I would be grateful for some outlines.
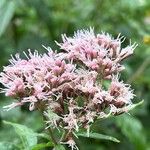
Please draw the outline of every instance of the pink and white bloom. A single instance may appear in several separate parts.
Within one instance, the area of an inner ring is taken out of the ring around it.
[[[20,58],[19,54],[17,54],[9,60],[10,65],[4,67],[2,72],[0,74],[0,83],[4,86],[0,90],[8,96],[19,100],[5,107],[5,109],[9,110],[18,106],[21,106],[25,104],[29,104],[29,110],[31,111],[36,109],[44,112],[44,116],[48,119],[46,122],[49,127],[62,128],[69,132],[63,143],[69,145],[72,149],[78,149],[73,138],[74,132],[78,132],[82,128],[89,130],[90,125],[98,118],[106,118],[112,115],[117,115],[128,112],[128,106],[132,106],[132,100],[134,97],[133,91],[130,86],[122,81],[119,81],[119,73],[125,68],[121,63],[124,59],[133,54],[136,44],[130,44],[126,47],[122,48],[121,45],[125,37],[120,37],[114,38],[107,33],[94,34],[94,29],[90,28],[89,30],[80,30],[74,33],[74,37],[68,37],[64,34],[62,37],[62,43],[56,43],[65,51],[58,53],[50,48],[43,47],[49,52],[43,54],[39,54],[38,51],[31,52],[31,50],[28,50],[28,54],[24,52],[26,58],[24,59]],[[110,82],[106,87],[105,81]],[[108,113],[106,115],[106,109]]]

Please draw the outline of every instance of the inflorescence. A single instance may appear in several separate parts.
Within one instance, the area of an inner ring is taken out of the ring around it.
[[[95,35],[94,31],[91,27],[89,30],[81,30],[76,32],[73,37],[67,37],[66,35],[62,35],[62,43],[56,42],[62,51],[60,52],[55,52],[50,48],[46,48],[48,52],[44,54],[40,54],[36,51],[32,53],[29,49],[28,54],[24,53],[27,59],[21,59],[18,53],[10,61],[10,65],[4,67],[3,71],[0,75],[0,82],[6,87],[0,90],[7,96],[17,99],[17,102],[13,102],[11,105],[5,106],[5,109],[9,110],[20,105],[29,104],[29,109],[30,111],[38,109],[38,110],[42,111],[47,120],[48,127],[62,129],[66,130],[68,134],[64,140],[64,143],[69,144],[73,148],[77,148],[73,139],[74,134],[79,131],[80,128],[84,128],[88,130],[94,121],[99,118],[105,118],[111,115],[118,115],[128,111],[126,106],[132,105],[132,100],[134,97],[133,91],[127,83],[126,85],[123,81],[119,81],[119,74],[125,67],[120,63],[126,58],[132,54],[137,45],[135,44],[131,45],[131,44],[124,48],[121,47],[121,43],[124,41],[124,37],[120,37],[120,35],[115,39],[110,36],[109,34],[103,33]]]

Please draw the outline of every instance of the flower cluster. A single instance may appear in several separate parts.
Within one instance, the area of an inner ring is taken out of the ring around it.
[[[88,69],[93,70],[94,70],[102,75],[101,76],[106,79],[111,79],[113,74],[115,74],[123,70],[125,68],[119,63],[123,60],[132,54],[137,45],[135,43],[124,48],[121,48],[121,44],[124,40],[125,38],[124,37],[120,37],[120,35],[115,39],[113,38],[108,34],[103,33],[95,35],[93,30],[91,27],[90,30],[82,30],[75,33],[73,38],[71,37],[67,37],[66,35],[62,35],[63,43],[57,44],[59,45],[61,49],[65,50],[67,52],[67,56],[66,57],[71,60],[75,60],[78,62],[80,62],[85,65]]]
[[[52,97],[56,91],[60,91],[57,88],[72,81],[75,77],[75,75],[71,73],[74,72],[75,67],[76,66],[70,63],[67,63],[59,57],[59,55],[55,53],[50,49],[48,49],[48,54],[39,55],[37,51],[36,51],[32,54],[30,50],[29,51],[29,56],[26,55],[27,59],[21,59],[18,54],[13,58],[10,61],[11,65],[4,67],[3,71],[0,75],[1,76],[0,81],[6,88],[1,91],[7,93],[4,95],[16,98],[20,101],[11,105],[7,106],[8,110],[18,105],[22,105],[25,103],[30,103],[29,109],[32,110],[36,107],[36,102],[37,104],[41,101],[51,101]]]
[[[124,68],[120,62],[132,54],[136,46],[135,44],[122,48],[121,45],[124,39],[119,36],[115,39],[108,34],[103,33],[95,35],[94,30],[90,28],[90,30],[85,30],[77,31],[74,35],[74,37],[67,37],[66,35],[62,35],[63,43],[57,43],[63,51],[59,53],[53,51],[49,48],[46,48],[48,52],[41,55],[36,51],[32,53],[29,49],[28,54],[24,53],[26,58],[22,60],[18,54],[10,60],[11,64],[5,67],[0,75],[0,82],[6,87],[0,90],[6,94],[4,95],[17,99],[18,101],[4,108],[9,109],[26,104],[29,104],[29,110],[37,109],[43,112],[46,118],[48,119],[46,123],[51,127],[66,130],[67,136],[62,140],[73,148],[77,148],[73,139],[74,134],[79,131],[80,128],[84,128],[88,130],[91,124],[98,118],[105,118],[109,115],[118,115],[121,113],[128,112],[127,106],[132,105],[132,100],[134,96],[133,91],[128,84],[124,84],[124,82],[119,80],[119,74]]]

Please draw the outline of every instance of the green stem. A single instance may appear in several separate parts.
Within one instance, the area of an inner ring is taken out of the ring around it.
[[[45,115],[44,114],[44,109],[45,111],[44,107],[45,109],[45,104],[43,103],[38,103],[37,107],[39,111],[42,115],[44,121],[47,121],[47,119]],[[47,130],[49,134],[50,138],[54,144],[55,145],[57,145],[58,144],[54,136],[51,128],[49,127],[48,126]]]
[[[144,73],[145,69],[147,68],[150,63],[150,59],[148,56],[141,65],[141,66],[138,67],[137,71],[135,71],[135,73],[129,78],[127,82],[130,84],[140,76],[140,75]]]
[[[54,145],[57,145],[58,144],[53,134],[51,127],[48,127],[47,130],[49,134],[52,141],[53,141]],[[47,121],[47,119],[42,112],[43,120],[46,121]]]
[[[61,137],[59,141],[59,143],[63,141],[65,138],[67,134],[67,132],[68,131],[64,130]]]

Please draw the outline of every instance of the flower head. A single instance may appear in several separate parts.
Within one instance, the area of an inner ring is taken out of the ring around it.
[[[111,76],[115,73],[121,72],[120,71],[125,68],[119,63],[126,58],[132,54],[137,45],[135,43],[124,48],[121,48],[121,45],[123,37],[120,37],[120,35],[115,39],[110,35],[103,32],[101,34],[97,34],[97,36],[94,32],[94,29],[90,28],[89,30],[80,30],[75,33],[73,37],[67,37],[66,35],[62,35],[63,42],[61,43],[57,43],[60,47],[62,49],[66,51],[66,55],[67,59],[81,61],[83,65],[87,66],[90,69],[100,72],[100,70],[104,78],[113,77]]]
[[[68,144],[72,149],[78,149],[73,138],[74,132],[78,132],[82,128],[89,130],[90,125],[98,118],[106,118],[110,115],[116,115],[128,112],[128,106],[132,106],[132,100],[134,97],[133,91],[127,83],[126,85],[123,81],[119,81],[119,73],[125,68],[120,62],[132,54],[137,44],[130,45],[124,48],[120,47],[123,41],[123,37],[118,36],[117,38],[114,38],[110,35],[103,32],[99,34],[94,34],[94,29],[90,28],[89,30],[80,30],[76,32],[73,37],[67,37],[66,35],[62,35],[62,43],[57,43],[64,51],[60,53],[55,52],[51,49],[45,47],[48,52],[44,54],[38,54],[38,50],[32,53],[29,49],[28,54],[24,52],[26,59],[20,58],[19,53],[10,59],[10,65],[4,67],[3,72],[0,73],[0,82],[5,87],[0,91],[5,93],[5,95],[16,99],[19,101],[5,107],[5,109],[9,110],[15,107],[28,103],[30,111],[37,109],[44,112],[44,115],[47,119],[46,123],[47,127],[62,128],[68,132],[65,144]],[[104,81],[109,81],[109,86],[104,86]]]

